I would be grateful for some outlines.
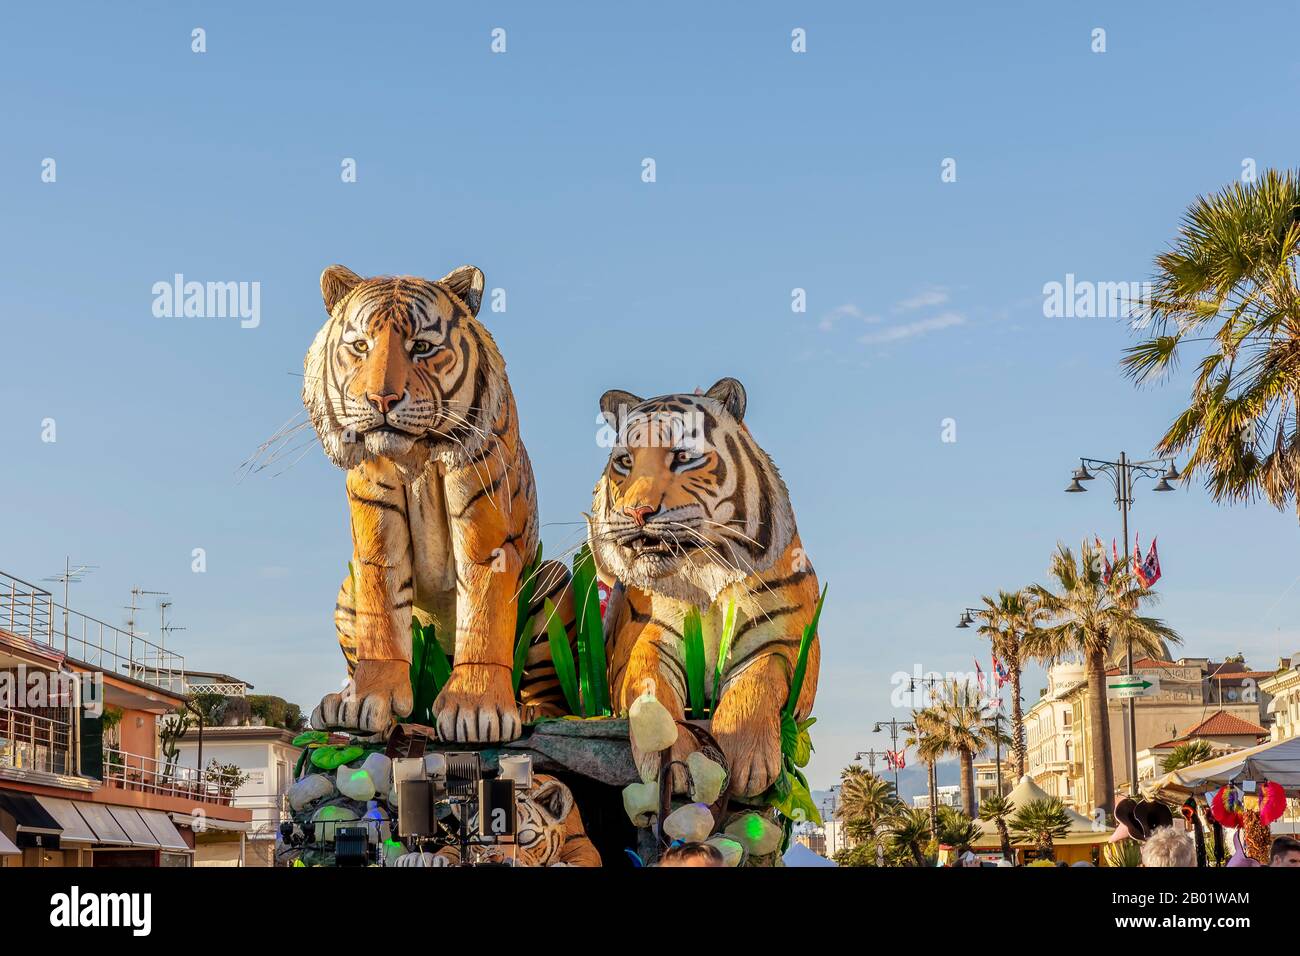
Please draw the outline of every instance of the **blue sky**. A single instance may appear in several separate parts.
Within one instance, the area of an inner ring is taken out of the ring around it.
[[[132,12],[57,2],[10,9],[0,80],[7,95],[0,167],[0,309],[5,329],[1,569],[32,581],[57,571],[66,553],[102,568],[74,590],[74,606],[118,624],[132,585],[171,592],[177,645],[193,668],[231,671],[309,707],[342,676],[329,613],[350,550],[341,475],[315,450],[282,474],[237,478],[238,465],[299,408],[301,358],[323,318],[316,277],[336,260],[360,272],[438,275],[469,261],[507,293],[507,311],[482,314],[504,351],[537,477],[548,551],[570,541],[603,462],[594,424],[597,396],[611,386],[656,394],[738,376],[749,390],[748,424],[787,478],[803,540],[829,589],[812,783],[826,787],[855,750],[883,745],[870,722],[891,717],[889,676],[898,670],[968,670],[978,642],[952,624],[983,593],[1040,579],[1056,541],[1119,534],[1109,496],[1060,494],[1079,455],[1145,454],[1180,406],[1183,384],[1135,391],[1116,367],[1129,333],[1116,318],[1045,319],[1044,282],[1143,280],[1193,197],[1234,180],[1248,157],[1262,168],[1296,161],[1294,8],[1264,3],[1251,18],[1212,4],[967,5],[757,4],[385,4],[139,4]],[[1197,486],[1159,497],[1142,485],[1132,520],[1144,540],[1158,533],[1165,570],[1161,613],[1184,634],[1189,655],[1246,652],[1260,666],[1300,647],[1296,517],[1263,507],[1219,508]],[[261,282],[261,322],[153,317],[151,287],[177,273],[202,281]],[[194,547],[207,550],[207,573],[190,573]],[[791,52],[791,29],[807,30],[807,53]],[[507,53],[489,51],[494,27],[506,29]],[[190,52],[193,28],[206,29],[207,53]],[[340,182],[343,159],[357,160],[357,183]],[[806,289],[807,312],[791,312],[792,289]],[[57,182],[40,181],[44,158],[56,159]],[[1106,29],[1106,53],[1090,52],[1095,27]],[[943,159],[956,159],[956,182],[940,182]],[[941,442],[943,419],[956,419],[957,442]],[[41,442],[43,419],[57,421],[57,442]],[[641,182],[643,158],[655,159],[657,182]]]

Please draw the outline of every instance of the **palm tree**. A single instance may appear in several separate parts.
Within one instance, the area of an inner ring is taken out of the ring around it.
[[[934,831],[927,812],[919,809],[901,808],[892,821],[890,836],[894,846],[910,855],[911,859],[915,866],[925,866],[924,847],[928,844]]]
[[[1064,836],[1068,832],[1070,821],[1062,802],[1055,798],[1029,800],[1010,817],[1010,826],[1018,838],[1033,841],[1041,858],[1055,859],[1053,840]]]
[[[955,679],[950,679],[944,686],[944,691],[936,706],[937,718],[935,733],[945,753],[955,754],[959,758],[963,807],[968,817],[975,814],[975,798],[973,765],[974,759],[994,738],[992,727],[986,723],[978,692],[969,685],[961,684]]]
[[[1151,337],[1128,349],[1121,365],[1139,385],[1158,378],[1176,367],[1182,347],[1190,343],[1200,356],[1188,406],[1172,423],[1156,449],[1161,456],[1191,450],[1184,475],[1204,471],[1209,492],[1219,501],[1250,501],[1262,496],[1280,510],[1290,501],[1300,516],[1300,297],[1294,258],[1300,253],[1300,176],[1268,169],[1255,183],[1236,183],[1209,197],[1198,197],[1186,213],[1171,250],[1157,256],[1153,291],[1139,311],[1150,324]]]
[[[1007,820],[1014,811],[1014,805],[1009,802],[1005,796],[994,794],[981,802],[979,809],[979,816],[981,820],[994,823],[999,834],[1002,856],[1008,860],[1013,860],[1008,830]]]
[[[976,613],[984,622],[979,628],[979,633],[988,636],[995,654],[1007,668],[1012,692],[1011,715],[1012,736],[1011,743],[1017,780],[1026,773],[1026,752],[1021,701],[1021,681],[1025,642],[1031,642],[1047,614],[1026,588],[1015,592],[999,591],[996,598],[982,596],[985,608]]]
[[[1094,805],[1111,811],[1114,795],[1114,778],[1105,685],[1108,654],[1132,641],[1134,652],[1156,657],[1166,657],[1165,643],[1180,643],[1177,633],[1162,621],[1138,614],[1140,605],[1156,601],[1154,592],[1142,586],[1127,566],[1115,567],[1108,583],[1104,575],[1104,552],[1084,539],[1078,563],[1071,549],[1060,543],[1048,569],[1056,590],[1035,584],[1029,590],[1054,623],[1039,629],[1024,643],[1027,655],[1036,659],[1054,661],[1077,654],[1085,661],[1088,682],[1086,726],[1089,742],[1090,779]]]
[[[1167,773],[1180,769],[1211,759],[1213,755],[1213,750],[1209,742],[1204,740],[1193,740],[1176,746],[1162,761],[1162,770]]]
[[[932,707],[921,710],[913,710],[912,715],[913,732],[905,741],[907,747],[916,748],[920,760],[926,765],[927,771],[929,802],[929,826],[932,833],[937,829],[938,796],[937,791],[937,763],[944,755],[946,751],[940,728],[942,721],[937,708]]]
[[[840,799],[834,815],[844,822],[846,835],[859,842],[875,842],[898,811],[901,805],[894,791],[894,784],[855,764],[844,769],[841,774]]]
[[[977,843],[982,834],[978,826],[971,817],[955,807],[944,806],[939,809],[937,837],[940,843],[955,847],[968,847]]]

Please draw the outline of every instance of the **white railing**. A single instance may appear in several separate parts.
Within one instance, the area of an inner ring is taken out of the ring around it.
[[[179,694],[185,694],[184,658],[144,638],[55,603],[50,592],[0,571],[0,628],[33,642],[46,645],[77,661],[114,674],[121,674]]]
[[[105,785],[125,790],[150,793],[230,806],[233,794],[203,772],[194,768],[171,766],[154,758],[106,747],[104,751],[103,778]]]

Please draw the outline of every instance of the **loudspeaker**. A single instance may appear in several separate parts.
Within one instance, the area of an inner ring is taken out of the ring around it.
[[[478,818],[478,831],[480,836],[494,839],[500,842],[513,842],[517,828],[514,780],[509,779],[480,780],[478,788],[479,813]]]
[[[432,835],[434,831],[432,811],[432,785],[427,779],[408,779],[398,782],[398,834],[402,837],[423,837]]]
[[[366,864],[369,844],[366,826],[360,827],[339,827],[336,833],[335,842],[335,864],[340,867],[347,866],[362,866]]]
[[[447,792],[451,797],[471,797],[476,794],[478,785],[483,778],[483,768],[481,755],[476,751],[468,752],[449,752],[445,754],[446,766]]]

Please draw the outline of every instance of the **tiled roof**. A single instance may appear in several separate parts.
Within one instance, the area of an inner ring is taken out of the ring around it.
[[[1268,734],[1267,730],[1259,725],[1221,710],[1210,716],[1187,732],[1186,737],[1211,736],[1263,736]]]

